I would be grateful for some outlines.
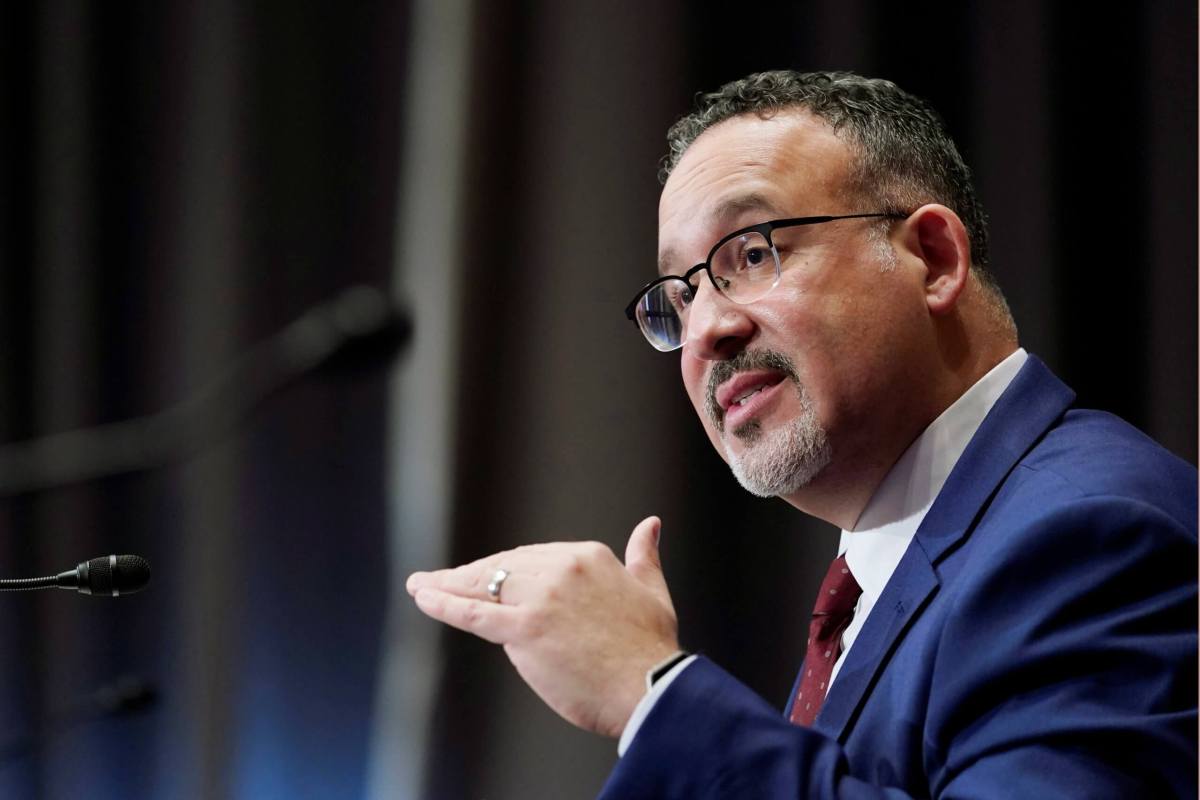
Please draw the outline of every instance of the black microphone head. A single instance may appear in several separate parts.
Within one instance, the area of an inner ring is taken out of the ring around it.
[[[145,588],[150,579],[150,565],[146,559],[135,555],[111,555],[92,559],[79,566],[79,591],[87,594],[116,596],[133,593]]]

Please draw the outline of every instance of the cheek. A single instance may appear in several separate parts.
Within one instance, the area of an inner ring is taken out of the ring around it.
[[[849,351],[867,323],[864,315],[867,310],[861,306],[855,293],[820,283],[815,285],[793,286],[779,286],[758,311],[762,333],[761,346],[780,351],[791,358],[803,379],[808,370],[819,370],[822,361],[838,361]]]

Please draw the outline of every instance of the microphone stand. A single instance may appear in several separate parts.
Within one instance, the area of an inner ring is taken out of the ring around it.
[[[191,454],[232,429],[266,399],[299,378],[318,369],[372,361],[397,351],[411,336],[411,323],[382,291],[363,285],[348,288],[333,300],[312,309],[268,339],[258,343],[194,395],[158,413],[115,423],[60,433],[0,447],[0,496],[26,494],[109,476],[148,469]]]

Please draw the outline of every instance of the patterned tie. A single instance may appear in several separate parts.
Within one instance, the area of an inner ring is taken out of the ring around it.
[[[850,571],[844,556],[839,556],[832,564],[820,588],[813,612],[800,688],[788,717],[794,724],[810,726],[819,712],[826,695],[833,668],[841,652],[841,637],[852,617],[855,605],[862,591]]]

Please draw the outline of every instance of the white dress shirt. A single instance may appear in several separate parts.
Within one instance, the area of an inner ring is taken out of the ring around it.
[[[953,468],[996,401],[1009,385],[1027,359],[1027,352],[1019,348],[988,372],[932,422],[909,447],[887,474],[861,513],[852,530],[842,530],[838,553],[845,554],[851,573],[862,589],[853,617],[842,637],[842,651],[834,667],[830,682],[831,686],[872,609],[880,596]],[[654,704],[670,684],[694,660],[694,656],[681,662],[653,685],[635,709],[620,738],[617,752],[622,756]]]

